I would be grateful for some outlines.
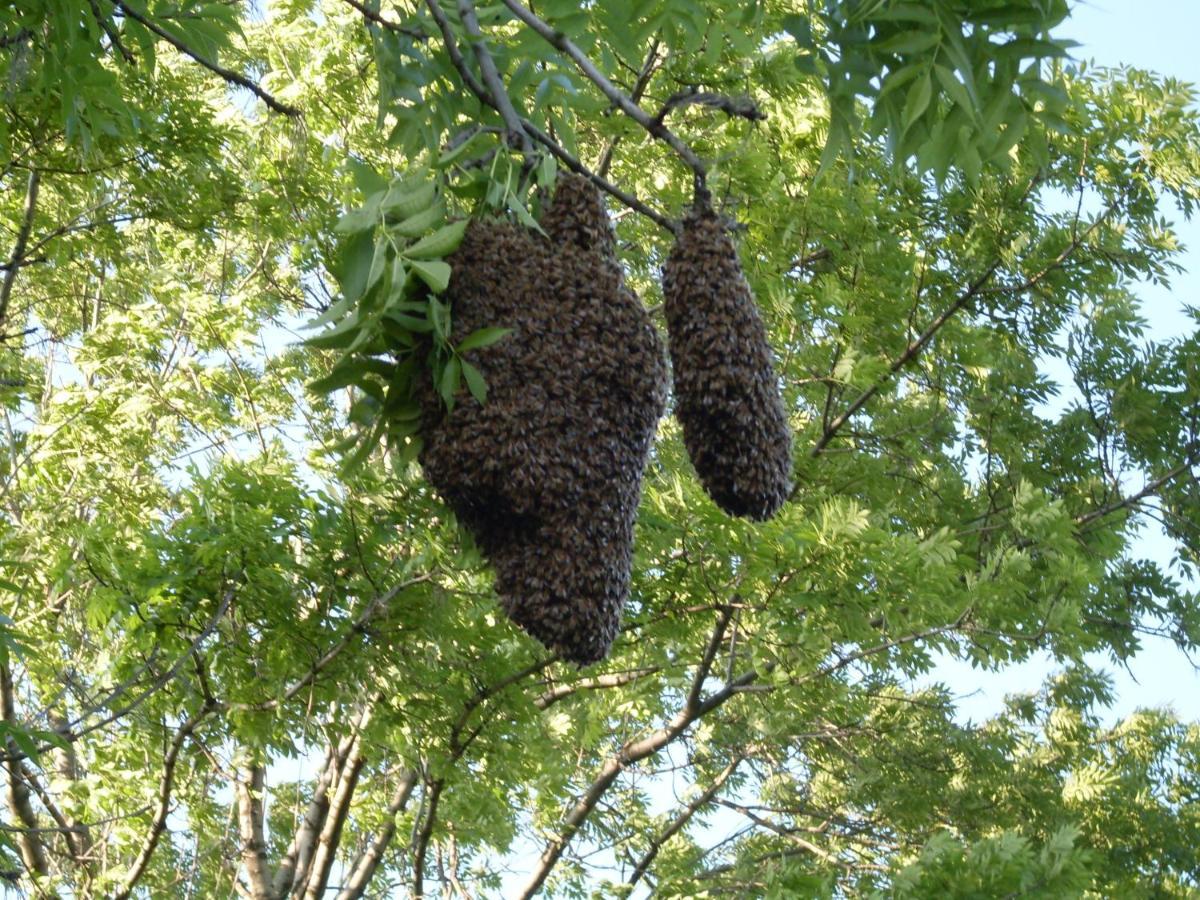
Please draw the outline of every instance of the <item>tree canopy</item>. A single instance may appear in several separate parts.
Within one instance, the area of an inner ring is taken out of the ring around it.
[[[1136,291],[1181,270],[1172,216],[1191,216],[1200,197],[1200,123],[1191,86],[1152,73],[1072,61],[1067,0],[616,0],[602,3],[369,0],[8,0],[0,4],[0,401],[8,440],[0,459],[0,724],[6,805],[0,828],[0,879],[30,897],[753,896],[1191,896],[1200,886],[1200,726],[1155,710],[1103,724],[1112,686],[1088,659],[1128,660],[1151,633],[1192,652],[1200,642],[1200,329],[1151,342]],[[583,669],[562,661],[504,618],[482,553],[421,475],[413,384],[432,377],[446,404],[486,402],[487,387],[449,337],[454,308],[440,300],[467,217],[499,216],[533,228],[546,187],[573,170],[604,190],[626,279],[662,329],[661,267],[698,188],[729,223],[773,348],[794,443],[793,492],[768,523],[729,518],[702,491],[670,414],[659,425],[638,510],[632,592],[610,657]],[[992,672],[1046,650],[1060,667],[1042,690],[977,723],[956,714],[954,685],[923,687],[940,653]],[[1140,557],[1135,537],[1152,523],[1175,548],[1169,566]]]

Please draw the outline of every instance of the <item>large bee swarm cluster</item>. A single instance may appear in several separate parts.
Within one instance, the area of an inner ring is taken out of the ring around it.
[[[508,223],[474,222],[451,258],[452,275],[448,290],[455,344],[478,328],[500,326],[513,332],[494,345],[465,354],[487,379],[488,399],[482,406],[463,391],[448,414],[430,383],[424,387],[421,462],[427,477],[471,532],[495,569],[495,586],[507,615],[522,628],[569,660],[584,664],[604,658],[616,634],[630,582],[633,528],[649,447],[665,405],[667,372],[663,344],[636,296],[625,285],[614,252],[614,238],[601,198],[585,179],[564,176],[541,223],[551,239]]]
[[[706,204],[698,203],[684,220],[681,234],[663,269],[663,289],[674,381],[675,412],[682,425],[686,449],[705,490],[722,509],[733,515],[765,520],[779,510],[790,492],[791,440],[765,330],[731,240],[717,215]]]

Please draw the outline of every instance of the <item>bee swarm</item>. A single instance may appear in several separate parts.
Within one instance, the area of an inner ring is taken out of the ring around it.
[[[465,354],[487,379],[488,398],[482,406],[463,391],[447,413],[430,381],[424,386],[421,463],[429,480],[476,538],[495,571],[495,586],[507,615],[541,642],[580,664],[604,658],[615,636],[630,583],[633,528],[649,446],[666,402],[666,364],[661,340],[636,296],[624,284],[613,233],[600,195],[584,178],[561,175],[555,195],[541,222],[550,239],[528,229],[501,222],[473,222],[449,260],[453,274],[446,293],[452,308],[452,338],[455,344],[480,327],[501,326],[513,331],[497,343]]]
[[[790,492],[791,440],[763,322],[743,274],[735,247],[720,220],[706,203],[698,203],[684,220],[681,234],[663,269],[663,289],[674,381],[675,412],[682,424],[685,447],[707,494],[727,513],[761,520],[769,518],[781,507]]]

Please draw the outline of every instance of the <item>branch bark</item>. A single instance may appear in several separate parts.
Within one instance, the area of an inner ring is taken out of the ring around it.
[[[5,271],[3,280],[0,284],[0,333],[2,333],[7,320],[8,309],[15,279],[24,259],[36,209],[40,185],[40,171],[34,167],[29,173],[22,221],[18,231],[11,256]]]
[[[49,873],[45,849],[39,834],[37,816],[30,799],[30,790],[24,779],[19,759],[13,759],[10,751],[10,758],[6,761],[7,779],[6,798],[10,809],[24,829],[16,838],[19,851],[27,871],[34,876],[43,876]],[[12,673],[6,660],[0,667],[0,719],[13,728],[20,728],[16,717]]]
[[[263,793],[265,786],[265,769],[261,764],[253,763],[240,767],[236,784],[237,808],[242,864],[247,877],[249,896],[255,900],[272,900],[268,876],[263,819]]]
[[[359,729],[365,725],[370,713],[368,708],[352,738],[332,796],[316,845],[303,895],[306,900],[318,900],[324,896],[344,825],[348,815],[352,798],[364,763]]]
[[[536,164],[529,136],[523,127],[493,60],[478,22],[475,5],[471,0],[458,0],[458,10],[485,83],[493,101],[492,105],[496,108],[504,122],[507,130],[507,139],[510,146],[520,146],[527,168],[531,168]]]
[[[533,872],[519,895],[524,900],[528,900],[536,895],[566,848],[607,791],[626,768],[657,753],[684,733],[696,721],[722,705],[760,677],[757,671],[751,670],[705,699],[685,707],[665,726],[640,739],[627,742],[620,751],[609,758],[591,784],[565,817],[558,834],[547,843]]]
[[[337,895],[336,900],[359,900],[364,894],[396,832],[396,823],[395,818],[406,806],[412,794],[418,779],[417,771],[409,770],[401,775],[399,784],[387,808],[383,826],[350,867],[349,874],[344,880],[342,889]]]
[[[661,122],[655,120],[611,82],[574,43],[516,0],[503,0],[504,5],[518,18],[554,47],[571,59],[582,73],[599,88],[611,103],[636,122],[652,136],[666,143],[693,172],[699,184],[703,185],[706,175],[706,168],[693,151]]]
[[[885,374],[856,398],[847,409],[837,416],[826,428],[810,452],[810,456],[814,458],[821,454],[844,425],[883,388],[893,376],[906,366],[924,349],[938,332],[961,310],[980,293],[984,286],[1000,266],[1000,260],[996,259],[984,273],[974,280],[960,296],[934,319],[917,338],[910,342],[901,355],[894,360]]]

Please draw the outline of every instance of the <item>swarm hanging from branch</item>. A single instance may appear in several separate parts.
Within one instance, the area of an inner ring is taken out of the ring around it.
[[[581,176],[563,176],[542,224],[550,239],[509,223],[474,222],[450,260],[453,272],[449,286],[454,343],[481,327],[500,326],[513,331],[497,344],[465,354],[487,380],[488,397],[482,406],[464,391],[447,413],[430,382],[424,386],[421,461],[427,477],[475,537],[495,570],[495,585],[506,613],[521,627],[568,659],[584,664],[604,658],[614,640],[630,582],[633,528],[649,446],[665,405],[666,369],[663,344],[636,296],[624,284],[609,222],[597,190]]]
[[[706,492],[722,509],[731,514],[764,521],[778,511],[790,492],[791,440],[765,330],[730,237],[701,190],[663,269],[663,289],[673,373],[676,414],[682,424],[685,446]]]

